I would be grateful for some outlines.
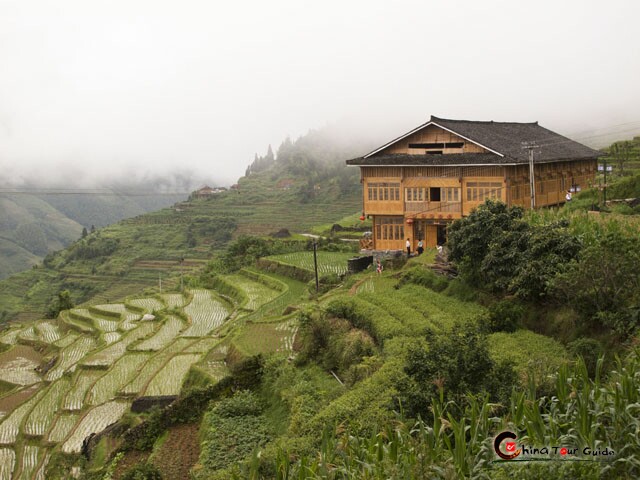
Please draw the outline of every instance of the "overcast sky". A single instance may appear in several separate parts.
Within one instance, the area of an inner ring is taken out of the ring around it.
[[[72,184],[106,181],[112,174],[142,175],[188,168],[210,183],[233,183],[257,153],[264,154],[269,143],[276,147],[289,134],[292,138],[329,123],[354,129],[354,137],[369,131],[381,144],[427,120],[431,114],[447,118],[513,121],[538,121],[547,127],[593,144],[615,130],[622,139],[640,131],[640,0],[466,1],[314,1],[78,0],[0,0],[0,175],[16,183],[27,175],[52,180],[65,177]]]

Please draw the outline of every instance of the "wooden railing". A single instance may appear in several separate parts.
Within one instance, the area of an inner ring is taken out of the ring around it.
[[[461,202],[405,202],[405,212],[418,214],[421,213],[461,213]]]

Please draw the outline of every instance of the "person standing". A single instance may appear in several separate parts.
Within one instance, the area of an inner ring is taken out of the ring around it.
[[[376,272],[379,275],[381,275],[383,270],[383,266],[381,263],[380,259],[377,259]]]
[[[418,255],[421,255],[424,251],[423,245],[423,241],[421,240],[419,240],[417,249]]]
[[[406,245],[407,255],[409,259],[411,252],[411,243],[409,238],[408,237],[406,241]]]

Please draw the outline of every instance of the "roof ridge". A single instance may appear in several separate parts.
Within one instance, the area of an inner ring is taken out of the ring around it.
[[[430,122],[436,122],[440,121],[456,123],[462,123],[485,124],[496,124],[519,125],[538,125],[538,121],[530,122],[502,122],[490,120],[486,121],[469,120],[459,119],[449,119],[438,117],[431,115]]]

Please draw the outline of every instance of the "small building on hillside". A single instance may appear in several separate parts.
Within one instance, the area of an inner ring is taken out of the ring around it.
[[[217,187],[213,188],[206,185],[195,191],[195,196],[199,198],[206,198],[219,193],[226,191],[226,187]]]
[[[594,180],[597,168],[597,158],[603,154],[534,123],[452,120],[432,116],[429,121],[359,158],[347,160],[346,164],[360,167],[363,190],[363,214],[373,218],[373,241],[375,250],[403,250],[408,237],[414,250],[421,239],[428,248],[446,242],[446,226],[454,220],[467,215],[487,199],[499,200],[509,205],[519,205],[526,208],[564,204],[567,192],[588,187]]]

